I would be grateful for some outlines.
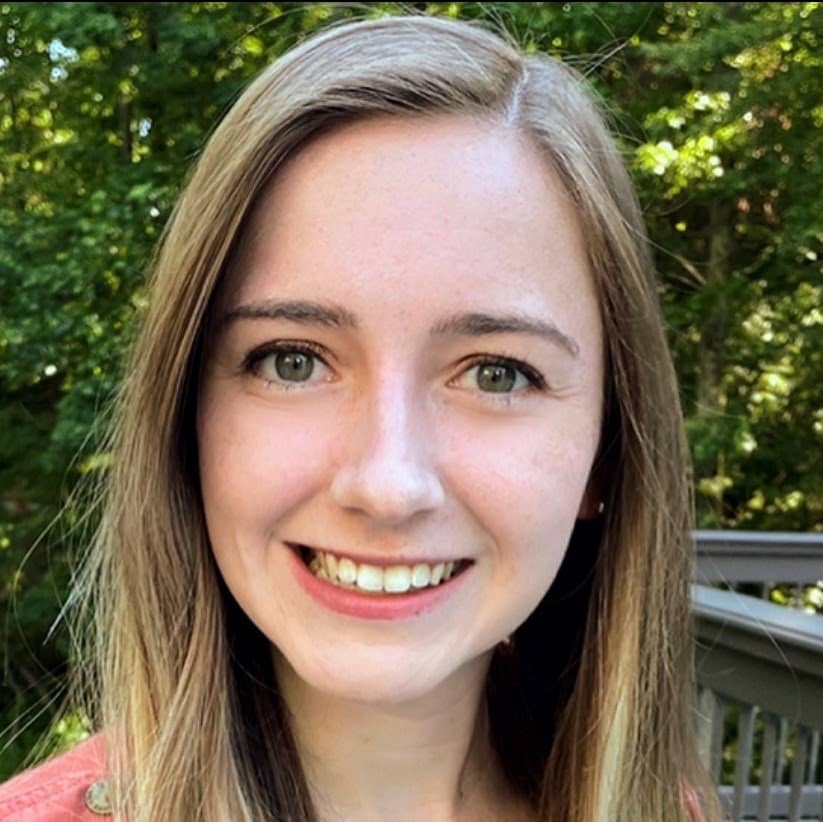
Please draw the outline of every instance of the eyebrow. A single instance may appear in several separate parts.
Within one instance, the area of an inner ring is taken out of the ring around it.
[[[544,339],[560,347],[573,357],[578,357],[580,349],[579,344],[550,321],[520,313],[491,314],[476,312],[453,314],[437,322],[430,330],[430,337],[476,337],[507,333],[520,333]],[[360,326],[357,317],[342,306],[298,300],[283,301],[267,300],[240,305],[231,309],[222,318],[221,325],[225,326],[239,319],[283,319],[303,325],[357,330]]]

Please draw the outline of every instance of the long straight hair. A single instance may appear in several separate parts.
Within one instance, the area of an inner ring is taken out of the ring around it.
[[[229,597],[212,557],[200,497],[194,420],[198,380],[211,307],[255,203],[280,166],[311,138],[346,123],[376,117],[465,116],[518,131],[538,147],[573,199],[586,241],[606,338],[606,405],[598,472],[606,509],[599,521],[578,524],[558,578],[537,609],[517,631],[510,650],[494,658],[486,689],[494,745],[510,781],[546,822],[686,822],[682,786],[702,792],[713,817],[711,790],[696,759],[692,730],[692,647],[689,624],[691,502],[679,401],[641,215],[630,180],[600,109],[579,75],[552,58],[525,54],[507,39],[472,24],[421,15],[341,24],[312,37],[269,66],[246,90],[210,138],[176,206],[153,265],[149,304],[119,398],[110,443],[114,456],[101,504],[101,523],[79,583],[78,635],[86,638],[80,669],[94,722],[105,731],[117,816],[130,822],[316,820],[285,708],[269,663],[268,642]]]

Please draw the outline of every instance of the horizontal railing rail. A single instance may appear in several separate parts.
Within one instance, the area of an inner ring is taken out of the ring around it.
[[[696,621],[698,670],[703,684],[730,697],[756,704],[818,730],[823,730],[823,617],[735,593],[693,585],[693,611]]]
[[[773,583],[814,584],[823,578],[823,534],[775,532],[725,531],[697,530],[693,532],[697,550],[697,581],[703,584],[734,583]]]
[[[699,743],[704,761],[715,780],[729,820],[757,819],[762,822],[772,819],[823,819],[823,779],[821,775],[821,732],[823,728],[823,616],[785,607],[742,594],[695,584],[691,592],[697,639],[696,660],[699,691]],[[733,782],[728,785],[722,777],[722,755],[732,739],[737,743]]]

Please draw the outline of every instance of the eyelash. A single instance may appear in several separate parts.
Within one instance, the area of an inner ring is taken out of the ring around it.
[[[292,385],[282,383],[263,377],[260,373],[260,365],[263,360],[273,354],[284,352],[301,354],[319,359],[324,365],[328,366],[324,358],[324,351],[320,347],[308,342],[279,342],[266,344],[249,352],[245,357],[242,364],[242,371],[253,375],[263,380],[267,386],[273,386],[282,391],[299,390],[299,382]],[[513,368],[524,376],[529,384],[522,391],[498,393],[490,392],[480,392],[494,401],[509,404],[520,395],[546,391],[548,386],[542,374],[530,365],[514,357],[498,355],[479,355],[470,359],[462,374],[475,367],[487,365]]]

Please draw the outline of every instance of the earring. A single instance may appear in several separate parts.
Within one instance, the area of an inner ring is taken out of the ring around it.
[[[597,507],[597,512],[600,516],[604,513],[605,509],[605,502],[601,500],[598,504]]]

